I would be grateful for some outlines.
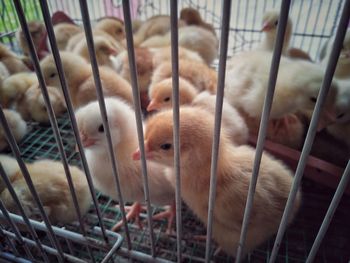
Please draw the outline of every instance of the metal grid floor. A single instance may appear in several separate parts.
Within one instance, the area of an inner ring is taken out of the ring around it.
[[[302,206],[292,225],[288,229],[285,236],[276,262],[304,262],[311,247],[320,225],[333,195],[334,190],[326,188],[304,178],[302,187],[303,195]],[[350,200],[348,196],[344,196],[336,212],[330,227],[323,241],[315,262],[348,262],[350,255],[350,213]],[[44,158],[59,160],[60,158],[51,127],[30,123],[30,131],[19,144],[22,157],[25,161],[32,161]],[[184,235],[182,243],[183,256],[184,262],[204,262],[205,250],[205,241],[198,241],[194,239],[194,235],[205,235],[206,228],[196,219],[189,209],[184,206],[183,213],[183,231]],[[155,236],[157,256],[172,261],[176,261],[176,236],[165,235],[166,221],[154,221]],[[60,130],[69,164],[80,165],[78,154],[74,151],[75,143],[68,116],[58,119]],[[98,198],[105,225],[109,230],[121,218],[121,214],[114,201],[98,193]],[[149,235],[146,220],[144,226],[142,230],[130,223],[130,231],[133,249],[150,255]],[[274,236],[268,242],[256,249],[247,258],[246,262],[267,262],[273,245]],[[86,258],[86,251],[80,247],[70,245],[68,241],[64,246],[65,252],[77,256],[81,255]],[[90,230],[99,223],[93,207],[84,218],[87,225]],[[220,253],[212,258],[216,262],[232,262],[232,258]],[[101,260],[105,254],[99,250],[93,254],[97,261]],[[65,227],[69,230],[79,232],[78,226],[73,224]],[[44,233],[42,239],[45,245],[50,243]],[[122,262],[122,257],[115,257],[117,262]],[[146,214],[141,214],[142,219],[146,219]],[[153,211],[158,212],[159,208]]]

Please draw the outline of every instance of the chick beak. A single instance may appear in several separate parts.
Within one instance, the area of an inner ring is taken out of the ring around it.
[[[94,139],[89,138],[89,137],[82,133],[80,135],[82,144],[84,148],[86,148],[92,146],[96,143],[96,140]]]
[[[151,151],[150,150],[147,142],[146,140],[144,144],[145,150],[145,158],[148,159],[152,159]],[[136,161],[136,160],[140,160],[141,158],[141,152],[139,148],[137,148],[135,152],[132,155],[132,159]]]
[[[118,51],[116,49],[112,48],[108,48],[108,53],[110,56],[114,56],[118,55]]]
[[[272,27],[268,24],[270,23],[264,23],[262,29],[261,30],[262,32],[266,32],[270,30],[271,30]]]
[[[320,119],[318,123],[317,130],[319,132],[329,125],[333,123],[337,120],[337,116],[336,112],[334,108],[330,108],[332,109],[324,110],[320,117]]]
[[[147,107],[147,111],[150,112],[158,109],[159,108],[159,104],[154,100],[151,100]]]

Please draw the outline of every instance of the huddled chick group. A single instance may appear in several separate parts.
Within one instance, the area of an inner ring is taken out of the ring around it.
[[[279,14],[273,11],[265,14],[262,23],[263,41],[252,50],[239,53],[228,60],[222,116],[217,175],[217,192],[214,211],[213,238],[226,253],[234,257],[239,240],[246,199],[251,178],[255,151],[248,143],[249,137],[258,133],[264,99],[268,87],[269,73],[277,30]],[[179,76],[181,180],[182,199],[203,223],[207,223],[210,174],[216,94],[218,78],[217,73],[211,66],[218,54],[218,40],[214,27],[203,20],[197,10],[190,8],[183,8],[179,20]],[[145,114],[144,142],[151,203],[160,206],[171,205],[166,212],[154,216],[155,219],[168,217],[168,231],[171,232],[174,215],[175,184],[172,105],[173,99],[170,24],[170,16],[158,15],[138,24],[134,29],[135,58],[142,109],[153,114]],[[97,21],[93,27],[94,45],[112,139],[124,201],[134,203],[126,219],[138,218],[144,199],[142,173],[131,84],[130,69],[123,22],[116,18],[106,17]],[[95,187],[104,194],[118,200],[105,131],[97,100],[96,89],[87,45],[83,28],[69,21],[54,24],[54,30],[66,79],[76,116],[80,134]],[[298,149],[302,147],[307,127],[320,90],[331,45],[324,48],[322,63],[314,63],[305,51],[290,46],[292,23],[289,18],[287,25],[267,133],[267,139]],[[4,46],[0,46],[0,100],[5,114],[17,141],[26,133],[26,124],[14,110],[18,111],[26,121],[32,119],[39,122],[48,122],[45,105],[35,73],[30,72],[20,57],[10,51]],[[277,231],[292,183],[292,171],[281,161],[267,153],[263,153],[251,220],[248,230],[244,253],[248,253],[265,241]],[[348,31],[343,46],[334,78],[319,123],[319,129],[329,134],[329,138],[345,142],[344,157],[349,156],[350,106],[350,31]],[[40,65],[56,116],[64,112],[66,106],[62,96],[61,84],[53,55],[49,53],[41,60]],[[57,173],[46,171],[57,179],[57,188],[47,189],[54,197],[62,191],[68,191],[63,170],[56,162],[40,161],[28,165],[36,187],[41,191],[39,184],[51,179],[43,177],[41,167],[55,167]],[[79,201],[82,205],[82,213],[87,211],[90,197],[84,175],[72,176],[76,181]],[[38,32],[45,31],[40,23],[32,21],[30,28],[34,41],[42,41],[36,47],[47,45],[47,37],[37,38]],[[8,169],[11,183],[23,187],[25,183],[18,169]],[[301,204],[301,192],[299,191],[288,222],[292,221]],[[28,48],[20,31],[17,35],[24,54],[28,55]],[[0,151],[6,147],[6,139],[0,129]],[[64,203],[66,209],[73,209],[69,197]],[[60,213],[55,208],[48,206],[48,213]],[[112,229],[116,231],[122,225],[119,221]],[[67,223],[60,218],[53,216],[56,222]],[[81,173],[77,168],[71,167],[75,174]],[[7,158],[0,156],[1,163]]]

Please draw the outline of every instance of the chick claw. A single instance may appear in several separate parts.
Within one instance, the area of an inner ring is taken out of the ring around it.
[[[175,203],[174,203],[165,211],[157,214],[152,217],[153,220],[160,220],[164,218],[167,218],[168,222],[166,232],[166,234],[170,235],[173,234],[173,230],[172,227],[173,223],[176,213]]]
[[[127,213],[126,216],[126,220],[129,221],[132,219],[134,219],[136,224],[138,225],[141,230],[143,227],[143,226],[140,220],[139,215],[143,209],[139,202],[135,202],[132,206],[126,206],[124,207]],[[112,231],[117,232],[123,225],[123,220],[121,220],[113,226],[111,230]]]

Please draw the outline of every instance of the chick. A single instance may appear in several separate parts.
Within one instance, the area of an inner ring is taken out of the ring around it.
[[[183,47],[196,52],[201,56],[208,65],[212,63],[217,57],[218,53],[218,40],[216,36],[211,32],[199,26],[193,26],[186,26],[179,28],[178,33],[178,42],[179,46]],[[141,43],[140,47],[154,47],[171,46],[171,34],[170,32],[164,35],[158,35],[148,39]]]
[[[74,108],[84,105],[91,101],[96,100],[97,97],[95,88],[95,84],[92,72],[91,65],[87,64],[85,60],[80,56],[70,52],[61,51],[60,54],[64,71],[64,72]],[[129,83],[112,70],[106,67],[100,67],[99,70],[103,91],[106,97],[113,96],[117,96],[125,100],[132,105],[133,100],[131,87]],[[55,63],[52,55],[49,55],[41,61],[40,65],[42,70],[45,81],[48,86],[61,87]]]
[[[5,109],[3,111],[11,131],[17,142],[19,142],[24,136],[27,132],[28,131],[26,122],[21,118],[20,114],[13,110]],[[8,147],[8,143],[6,137],[5,132],[2,126],[2,124],[0,124],[0,151],[4,150]]]
[[[99,19],[93,28],[98,30],[103,31],[108,34],[114,39],[120,41],[125,38],[124,22],[118,18],[116,17],[106,17]]]
[[[102,36],[95,36],[94,38],[94,42],[95,54],[97,59],[98,65],[103,65],[107,66],[112,67],[112,63],[110,59],[110,56],[114,56],[123,51],[124,49],[121,45],[117,45],[106,38]],[[84,38],[75,46],[72,52],[76,53],[84,58],[89,62],[90,62],[90,58],[87,43],[85,38]]]
[[[279,18],[279,13],[276,11],[267,11],[263,17],[263,21],[262,32],[265,32],[264,38],[259,48],[260,50],[271,51],[274,49],[274,45],[277,35],[277,29]],[[310,57],[307,53],[300,49],[290,47],[290,41],[292,33],[292,22],[290,18],[288,18],[287,23],[285,34],[284,42],[283,43],[282,54],[290,57],[295,58],[307,60],[311,61]]]
[[[217,72],[206,65],[202,63],[196,61],[192,61],[184,59],[179,59],[179,76],[188,81],[195,87],[200,91],[204,91],[206,90],[213,94],[216,93],[217,79]],[[170,61],[166,61],[157,67],[152,76],[151,85],[153,85],[165,79],[172,77],[172,66]]]
[[[16,172],[20,170],[19,166],[15,158],[9,156],[4,154],[0,154],[0,163],[1,163],[5,173],[7,175],[10,177],[14,175]],[[4,183],[0,176],[0,195],[2,192],[6,187],[5,182]]]
[[[38,47],[42,37],[45,35],[46,31],[45,24],[41,21],[31,21],[27,23],[31,37],[33,41],[34,47]],[[21,28],[16,32],[16,37],[19,44],[22,50],[24,55],[29,56],[30,52],[29,53],[29,48],[27,44],[27,42]]]
[[[1,62],[0,63],[0,104],[3,99],[2,88],[2,84],[4,80],[10,76],[10,74],[7,69],[5,65]],[[4,105],[3,105],[4,107],[6,106]]]
[[[22,73],[17,73],[12,75],[4,80],[1,87],[0,92],[1,96],[0,101],[3,107],[8,108],[10,108],[17,104],[20,99],[22,98],[29,87],[38,82],[36,74],[31,72],[20,72]]]
[[[12,74],[24,71],[29,71],[28,67],[25,64],[22,60],[21,58],[11,51],[4,45],[0,43],[0,60],[6,67],[9,73]]]
[[[216,32],[213,26],[213,25],[210,24],[205,22],[201,17],[200,13],[196,9],[189,7],[185,8],[183,8],[180,13],[180,19],[186,22],[187,25],[196,25],[201,27],[210,31],[215,35],[216,35]]]
[[[59,162],[50,160],[41,160],[33,163],[26,164],[27,168],[45,211],[49,219],[52,224],[66,224],[77,220],[77,215],[74,206],[63,165]],[[19,169],[13,173],[7,174],[16,193],[26,213],[29,218],[41,221],[41,216],[38,208],[34,200],[23,176]],[[81,214],[84,215],[89,209],[91,202],[91,196],[85,176],[81,170],[74,166],[69,166],[74,187],[76,193]],[[19,210],[7,189],[2,192],[0,196],[6,207],[10,212],[18,214]],[[6,171],[8,166],[7,157],[4,160],[1,155],[0,160]]]
[[[25,121],[33,120],[37,122],[42,123],[49,124],[49,118],[41,90],[38,85],[39,84],[34,84],[25,92],[24,97],[20,100],[16,106],[16,108]],[[50,101],[54,111],[56,117],[60,117],[66,110],[66,105],[64,100],[60,92],[54,87],[46,86],[49,96]]]
[[[141,162],[134,162],[131,155],[138,145],[135,115],[132,109],[126,103],[119,99],[115,98],[105,98],[108,119],[110,126],[113,145],[117,160],[121,188],[124,201],[135,202],[144,202],[143,184],[141,170]],[[106,138],[98,103],[92,102],[76,111],[76,116],[79,130],[86,155],[87,160],[93,179],[95,187],[103,193],[111,197],[115,200],[118,200],[115,184],[115,179],[112,172],[112,167],[110,161]],[[163,172],[164,166],[151,162],[147,162],[150,198],[151,203],[157,205],[170,205],[174,200],[174,189]],[[134,210],[128,215],[128,220],[132,217],[138,216],[138,209]],[[116,230],[121,224],[117,224],[112,230]]]
[[[301,60],[292,60],[285,57],[281,57],[275,90],[274,98],[270,114],[270,120],[267,138],[277,141],[286,139],[285,144],[291,147],[296,148],[300,147],[303,141],[304,128],[301,122],[295,115],[298,111],[309,110],[313,110],[324,76],[324,70],[319,66],[309,62]],[[270,66],[272,57],[271,52],[257,51],[251,51],[249,52],[243,52],[231,58],[228,64],[228,68],[226,76],[226,83],[225,96],[231,105],[235,106],[246,119],[250,132],[257,134],[265,95],[268,84]],[[336,120],[335,104],[334,106],[336,92],[336,83],[333,82],[324,107],[319,124],[319,130]],[[279,130],[283,133],[278,135]],[[287,141],[292,138],[292,142]]]
[[[219,154],[217,174],[217,187],[213,221],[213,238],[224,251],[234,257],[238,245],[246,200],[252,172],[255,152],[250,146],[233,146],[226,131],[223,127],[219,148]],[[180,169],[181,181],[181,197],[205,225],[207,221],[210,177],[211,157],[214,119],[206,110],[183,107],[180,111],[180,143],[181,165]],[[244,255],[264,242],[277,231],[289,193],[292,182],[292,172],[280,162],[265,152],[261,161],[259,178],[257,182],[254,203],[244,251]],[[147,158],[171,168],[174,164],[172,111],[163,111],[151,117],[147,122],[145,134],[145,146]],[[301,195],[299,191],[288,222],[292,221],[300,205]],[[137,149],[133,156],[135,160],[141,155]],[[174,173],[170,173],[174,181]]]
[[[60,51],[65,50],[67,46],[69,39],[78,34],[82,32],[83,30],[81,27],[75,24],[71,23],[60,23],[53,26],[56,39],[57,46]],[[48,46],[50,47],[49,43]]]
[[[335,77],[342,79],[350,78],[350,29],[348,29],[345,36],[340,54],[335,72]],[[325,57],[321,58],[321,63],[325,66],[327,65],[331,52],[334,40],[335,40],[335,36],[333,36],[323,48],[324,52],[324,56]]]

